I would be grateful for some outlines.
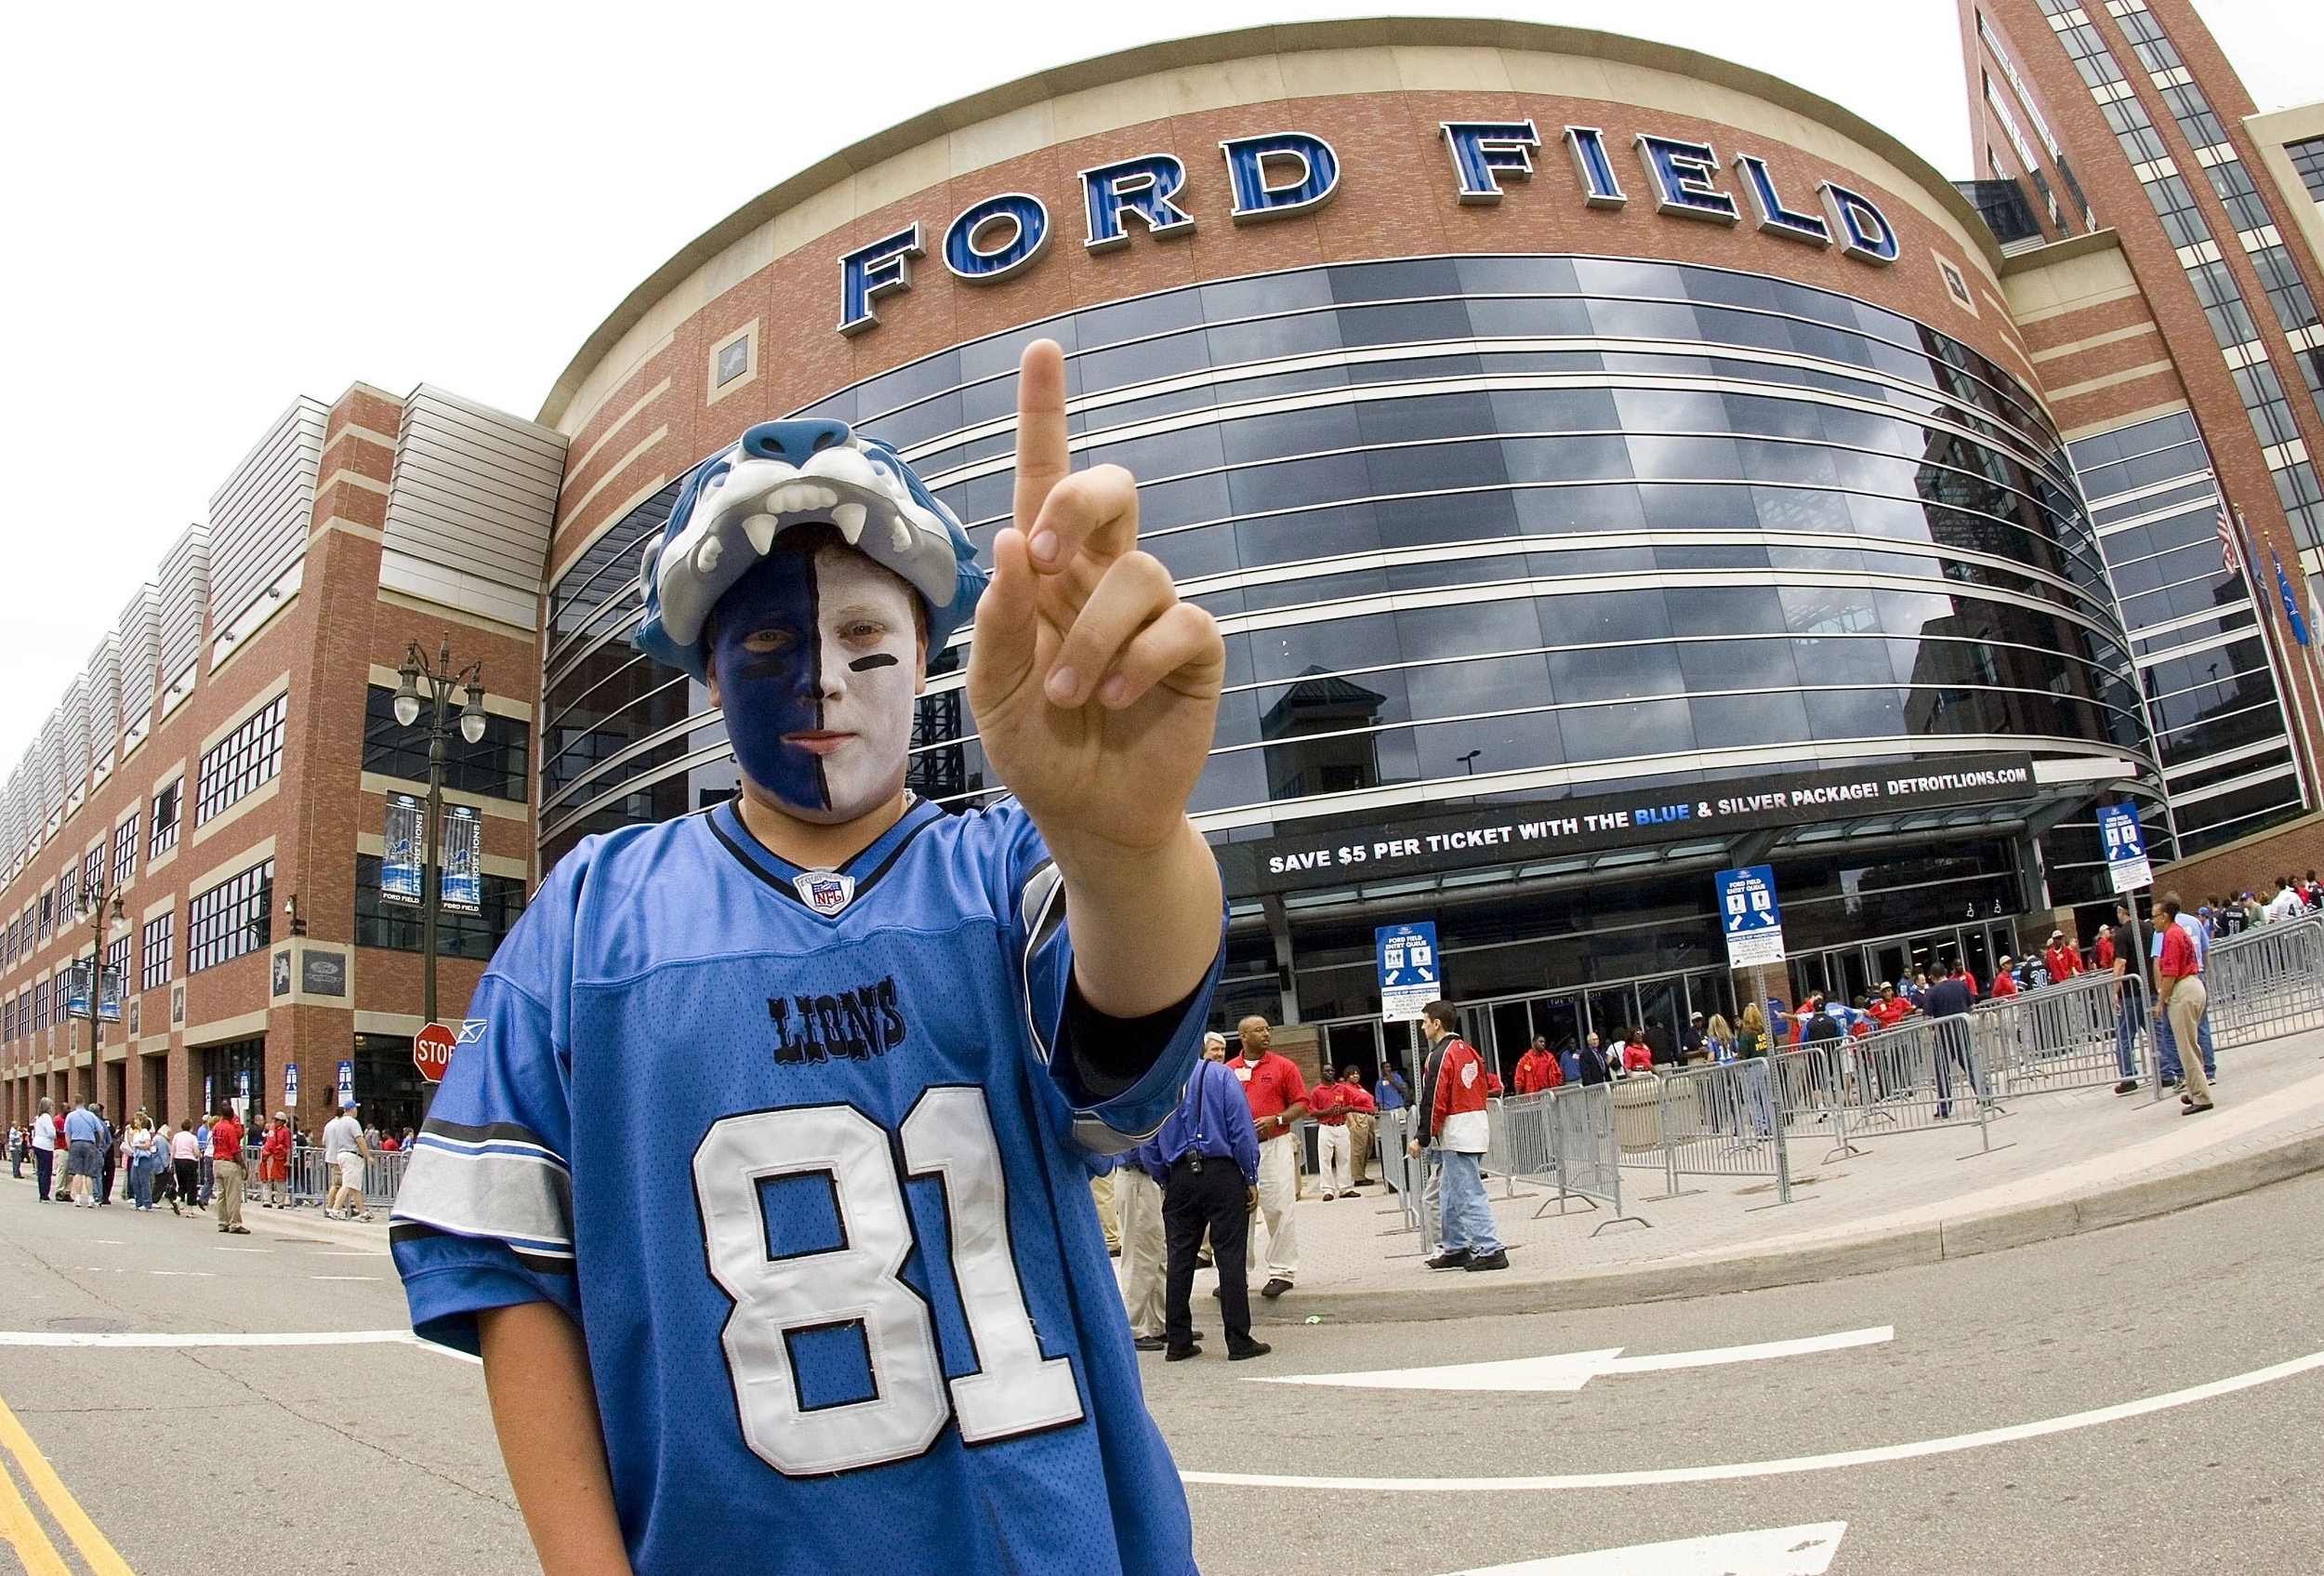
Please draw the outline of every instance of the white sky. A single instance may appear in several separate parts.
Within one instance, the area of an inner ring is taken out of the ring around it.
[[[1565,1],[1176,0],[1168,6],[730,3],[704,0],[536,7],[408,0],[391,7],[12,6],[0,30],[0,517],[11,668],[0,693],[1,777],[171,539],[297,393],[330,400],[359,378],[399,394],[423,379],[529,417],[588,331],[674,250],[750,197],[834,150],[934,105],[1039,69],[1155,40],[1267,22],[1368,13],[1490,15],[1631,31],[1770,71],[1855,110],[1954,176],[1970,163],[1953,0],[1669,0],[1622,7]],[[2307,0],[2199,0],[2263,110],[2324,98],[2324,8]]]

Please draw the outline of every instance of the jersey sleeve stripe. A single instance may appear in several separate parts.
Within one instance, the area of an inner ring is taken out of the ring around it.
[[[501,1241],[498,1246],[504,1248],[521,1267],[538,1274],[571,1278],[575,1272],[575,1260],[572,1252],[527,1248]],[[390,1225],[390,1245],[402,1246],[431,1238],[456,1237],[460,1234],[444,1231],[435,1226],[416,1222],[401,1221]]]
[[[416,1147],[398,1194],[390,1222],[424,1224],[458,1236],[496,1239],[522,1251],[570,1257],[574,1245],[571,1180],[565,1165],[542,1151],[505,1147],[455,1148],[429,1134]]]

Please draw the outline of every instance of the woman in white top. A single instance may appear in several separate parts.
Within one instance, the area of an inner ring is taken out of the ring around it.
[[[152,1210],[152,1174],[158,1142],[148,1117],[140,1111],[135,1119],[125,1141],[130,1188],[134,1209],[141,1212]]]
[[[180,1128],[169,1138],[174,1185],[171,1199],[173,1213],[182,1213],[180,1199],[198,1207],[201,1161],[201,1146],[190,1119],[180,1122]]]

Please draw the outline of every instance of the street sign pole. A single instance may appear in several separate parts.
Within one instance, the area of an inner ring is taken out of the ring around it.
[[[2126,960],[2125,973],[2138,995],[2150,1053],[2155,1100],[2160,1101],[2163,1092],[2159,1055],[2159,1028],[2155,1020],[2158,1009],[2147,994],[2147,946],[2139,913],[2138,893],[2152,886],[2152,868],[2145,849],[2136,806],[2128,802],[2099,806],[2097,815],[2113,890],[2125,900],[2131,918],[2134,955]],[[2183,1062],[2186,1048],[2179,1047]]]

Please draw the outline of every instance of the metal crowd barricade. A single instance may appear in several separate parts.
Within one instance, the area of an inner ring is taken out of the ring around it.
[[[2214,940],[2209,947],[2204,971],[2208,1017],[2215,1048],[2240,1044],[2324,1025],[2324,919],[2306,918],[2262,925],[2235,936]]]
[[[1510,1173],[1555,1185],[1556,1197],[1536,1211],[1536,1218],[1554,1208],[1562,1214],[1568,1197],[1578,1197],[1611,1212],[1591,1235],[1617,1224],[1651,1225],[1643,1218],[1624,1213],[1621,1199],[1622,1147],[1612,1085],[1569,1086],[1504,1101],[1504,1139]]]
[[[392,1207],[406,1168],[411,1158],[411,1151],[398,1150],[385,1153],[375,1153],[365,1164],[365,1199],[367,1208],[376,1211]]]
[[[1974,1016],[1914,1017],[1894,1028],[1867,1037],[1777,1055],[1778,1070],[1771,1093],[1790,1125],[1831,1126],[1834,1159],[1856,1151],[1853,1140],[1879,1133],[1976,1124],[1984,1148],[1991,1147],[1984,1128],[1995,1111],[1996,1090],[1988,1074]]]
[[[1656,1153],[1640,1155],[1625,1149],[1625,1162],[1639,1165],[1659,1162],[1666,1173],[1667,1196],[1677,1196],[1683,1176],[1777,1177],[1782,1170],[1779,1149],[1783,1134],[1774,1120],[1770,1068],[1764,1059],[1754,1059],[1689,1067],[1659,1075],[1657,1117],[1659,1144]]]
[[[2138,1077],[2150,1068],[2151,1038],[2143,1031],[2152,1015],[2146,1011],[2144,981],[2132,975],[2119,980],[2108,974],[2091,974],[1980,1004],[1972,1014],[1973,1031],[1981,1063],[1992,1078],[1997,1099],[2042,1091],[2102,1086]]]
[[[1383,1184],[1393,1195],[1398,1212],[1405,1217],[1403,1225],[1392,1228],[1392,1233],[1421,1230],[1420,1188],[1416,1173],[1423,1163],[1411,1159],[1406,1152],[1412,1113],[1408,1107],[1379,1112],[1376,1143]]]

